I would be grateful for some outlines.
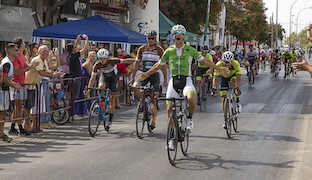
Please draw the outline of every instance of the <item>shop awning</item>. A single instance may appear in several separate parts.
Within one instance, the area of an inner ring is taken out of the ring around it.
[[[169,19],[160,11],[159,12],[159,28],[160,40],[165,40],[168,34],[172,27],[173,26],[176,24]],[[185,37],[185,41],[188,42],[197,42],[198,40],[198,35],[190,32],[186,32]]]
[[[35,37],[57,39],[68,39],[72,40],[76,39],[78,34],[87,34],[90,41],[105,42],[127,43],[140,44],[146,44],[146,36],[138,33],[129,29],[109,21],[101,16],[97,15],[74,21],[71,21],[41,28],[37,29],[33,31],[33,36]]]
[[[25,8],[1,5],[0,12],[0,41],[11,41],[16,37],[21,37],[27,42],[31,41],[32,35],[33,30],[36,29],[36,25],[32,16],[31,17],[32,10],[29,8]]]

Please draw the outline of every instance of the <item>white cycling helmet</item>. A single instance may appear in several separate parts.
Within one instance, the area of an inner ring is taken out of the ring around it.
[[[212,56],[215,56],[216,54],[217,53],[213,50],[212,50],[208,53]]]
[[[104,48],[101,48],[97,53],[97,57],[99,58],[103,58],[104,59],[108,58],[109,54],[109,51]]]
[[[229,51],[227,51],[223,53],[222,56],[222,60],[225,61],[230,61],[230,62],[234,60],[234,54],[231,52]]]
[[[174,34],[175,31],[182,31],[185,35],[186,31],[186,30],[184,26],[179,24],[178,24],[174,26],[173,26],[171,30],[171,34]]]

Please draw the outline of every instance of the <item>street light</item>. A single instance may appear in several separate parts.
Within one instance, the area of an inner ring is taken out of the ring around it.
[[[291,19],[292,15],[291,17],[292,13],[292,11],[293,5],[299,0],[295,0],[295,2],[291,5],[290,12],[290,21],[289,22],[290,26],[289,30],[290,30],[289,34],[289,38],[290,46],[291,48],[291,23],[292,25]]]
[[[296,41],[298,42],[298,23],[299,19],[298,18],[300,13],[304,10],[308,9],[312,9],[312,7],[309,7],[301,9],[297,15],[297,23],[296,27],[297,37]]]

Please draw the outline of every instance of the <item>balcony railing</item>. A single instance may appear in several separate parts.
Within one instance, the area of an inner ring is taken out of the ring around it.
[[[105,8],[111,8],[121,10],[127,11],[128,9],[127,0],[90,0],[90,2],[93,6]]]

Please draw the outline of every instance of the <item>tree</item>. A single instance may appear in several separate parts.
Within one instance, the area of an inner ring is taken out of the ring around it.
[[[198,33],[200,29],[200,26],[205,24],[206,23],[207,1],[208,0],[160,0],[160,10],[170,19],[177,24],[183,24],[186,28],[187,30],[191,32]],[[210,9],[209,25],[210,24],[216,24],[217,20],[219,16],[219,12],[221,11],[221,6],[224,1],[225,0],[211,0]]]
[[[303,29],[303,31],[302,29],[298,35],[293,32],[291,35],[292,44],[298,45],[296,44],[299,44],[295,42],[299,42],[301,45],[301,47],[308,47],[306,46],[310,43],[309,42],[306,36],[307,32],[307,29]],[[286,44],[290,45],[289,41],[289,37],[288,37],[285,42],[285,44]]]

